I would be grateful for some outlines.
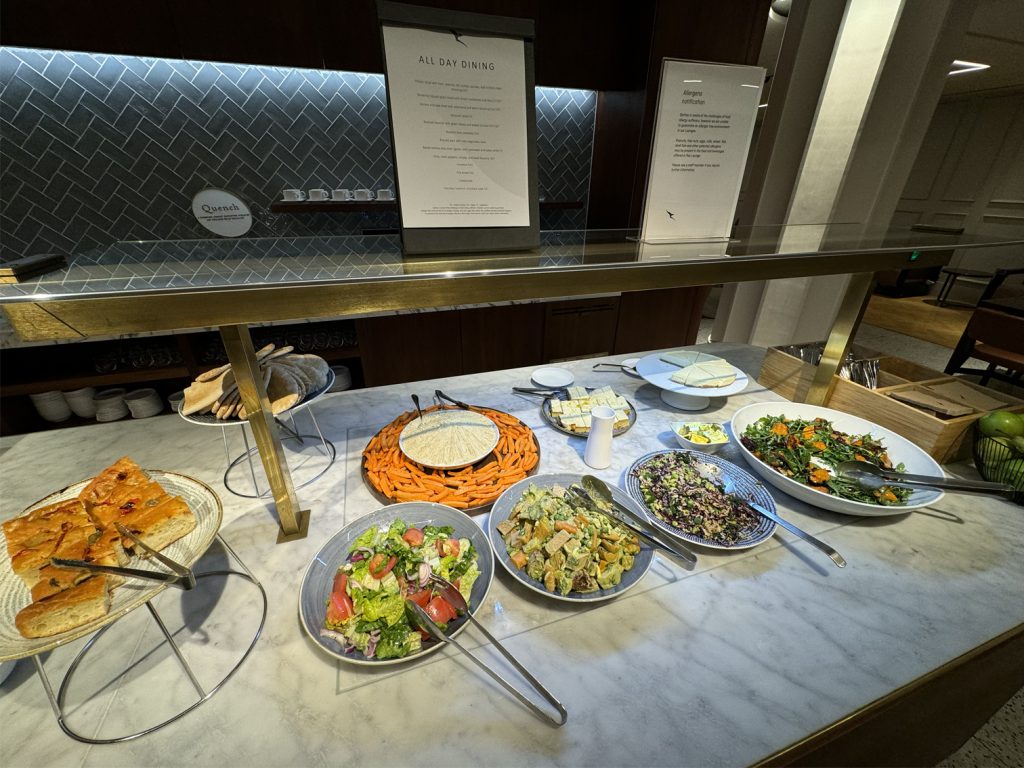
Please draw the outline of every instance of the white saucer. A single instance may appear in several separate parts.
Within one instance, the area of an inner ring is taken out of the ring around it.
[[[639,361],[639,358],[627,358],[619,363],[623,366],[622,371],[628,375],[635,377],[640,378],[640,374],[636,370],[636,366]]]
[[[530,377],[534,383],[541,387],[561,388],[571,386],[574,381],[574,375],[567,369],[559,367],[546,367],[535,370]]]

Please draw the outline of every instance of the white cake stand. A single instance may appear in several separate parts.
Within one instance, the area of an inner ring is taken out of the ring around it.
[[[712,397],[720,397],[738,393],[746,389],[749,379],[744,372],[734,367],[737,378],[734,382],[724,387],[714,388],[703,388],[684,386],[672,381],[671,376],[681,368],[661,360],[659,352],[641,358],[636,365],[636,371],[644,380],[661,389],[661,399],[668,405],[679,410],[698,411],[707,408]]]

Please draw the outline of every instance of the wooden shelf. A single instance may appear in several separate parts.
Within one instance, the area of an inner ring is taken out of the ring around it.
[[[93,386],[98,388],[143,382],[153,382],[171,379],[193,378],[186,366],[174,366],[170,367],[135,369],[105,373],[81,373],[66,377],[42,379],[19,383],[4,383],[0,389],[0,396],[6,397],[38,393],[53,390],[68,391],[88,386]]]
[[[347,360],[357,359],[362,356],[358,347],[343,348],[322,350],[313,353],[318,355],[328,362],[342,361]]]
[[[325,212],[361,213],[369,213],[391,211],[398,211],[397,201],[340,201],[326,200],[324,201],[276,201],[270,204],[270,210],[275,213],[302,213]]]
[[[275,213],[286,213],[290,214],[301,213],[333,212],[338,213],[369,213],[398,211],[398,200],[388,201],[336,201],[332,200],[318,201],[306,201],[275,201],[270,204],[270,210]],[[545,200],[539,203],[541,210],[579,210],[584,207],[582,201]]]

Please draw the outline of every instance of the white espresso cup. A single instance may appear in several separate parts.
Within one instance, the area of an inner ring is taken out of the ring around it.
[[[352,199],[352,194],[350,190],[346,189],[334,189],[332,192],[332,200],[337,201],[347,201]]]
[[[394,199],[394,195],[391,189],[378,189],[376,196],[378,200],[384,200],[389,201]]]
[[[373,199],[373,192],[369,189],[356,189],[354,194],[355,200],[360,201],[368,201]]]
[[[304,191],[300,189],[285,189],[283,192],[283,197],[284,201],[304,201],[306,196]]]
[[[309,189],[309,199],[312,201],[324,201],[329,199],[329,192],[325,189]]]
[[[615,413],[613,409],[607,406],[597,406],[591,409],[591,425],[584,453],[584,462],[591,467],[597,469],[602,469],[610,467],[614,419],[615,421]]]

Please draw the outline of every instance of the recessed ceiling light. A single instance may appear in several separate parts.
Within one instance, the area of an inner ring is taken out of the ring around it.
[[[984,70],[990,68],[990,65],[986,64],[959,60],[954,60],[952,63],[952,67],[948,75],[955,75]]]

